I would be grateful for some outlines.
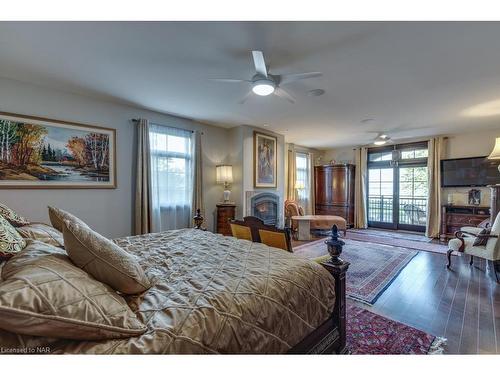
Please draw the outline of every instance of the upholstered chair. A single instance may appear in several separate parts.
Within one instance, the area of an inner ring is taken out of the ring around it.
[[[231,231],[232,232],[232,236],[238,239],[242,239],[250,241],[252,241],[252,235],[250,227],[233,223],[230,223]]]
[[[500,243],[499,239],[500,233],[500,214],[498,214],[491,228],[491,232],[488,234],[479,234],[485,228],[476,228],[464,227],[462,230],[455,233],[456,238],[450,240],[448,244],[449,251],[447,252],[448,262],[447,268],[451,268],[451,255],[453,251],[461,252],[471,256],[470,263],[472,265],[474,256],[489,260],[494,263],[495,275],[498,283],[499,282],[498,269],[498,264],[495,264],[496,261],[500,261]],[[479,237],[485,238],[485,244],[474,244]]]

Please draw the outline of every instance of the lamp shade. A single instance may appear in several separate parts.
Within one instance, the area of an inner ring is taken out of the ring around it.
[[[305,189],[305,185],[303,181],[296,181],[295,185],[295,189],[296,189],[300,190]]]
[[[496,140],[494,148],[491,153],[488,157],[488,159],[500,159],[500,137],[498,138],[496,138]]]
[[[233,183],[232,165],[219,165],[217,166],[216,167],[216,182],[219,183]]]

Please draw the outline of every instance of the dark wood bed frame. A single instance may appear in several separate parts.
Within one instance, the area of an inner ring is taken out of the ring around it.
[[[336,249],[336,255],[332,255],[331,259],[320,264],[335,278],[335,302],[334,309],[330,318],[313,331],[300,342],[289,350],[288,353],[293,354],[347,354],[349,351],[346,344],[346,274],[349,264],[338,257],[342,250],[343,241],[338,241],[338,235],[337,226],[332,227],[332,237],[328,242],[329,253],[332,254],[330,248],[334,242]],[[202,229],[203,219],[198,209],[197,214],[194,219],[196,229]]]

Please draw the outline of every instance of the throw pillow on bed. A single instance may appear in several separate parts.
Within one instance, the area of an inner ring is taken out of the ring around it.
[[[16,230],[4,217],[0,215],[0,261],[7,259],[11,257],[22,250],[26,245],[26,243],[19,233]]]
[[[54,207],[48,206],[49,218],[53,227],[57,229],[59,232],[63,232],[64,222],[66,220],[77,222],[83,226],[88,226],[83,221],[74,215],[68,212],[58,208]]]
[[[65,248],[72,261],[79,267],[86,271],[96,279],[104,283],[125,294],[135,294],[143,292],[151,286],[141,266],[134,256],[124,250],[113,242],[103,236],[92,230],[87,225],[82,225],[78,222],[66,220],[64,223],[63,233]]]
[[[4,204],[0,204],[0,216],[3,216],[8,222],[14,226],[21,226],[30,224],[29,220],[19,215],[14,211],[5,205]]]
[[[0,329],[20,334],[68,339],[95,340],[103,339],[124,338],[139,335],[146,331],[146,327],[142,324],[123,298],[108,286],[94,279],[81,269],[72,264],[67,256],[59,253],[60,249],[55,248],[53,254],[42,255],[35,257],[28,251],[24,251],[6,263],[2,271],[3,280],[0,284]],[[29,246],[34,247],[39,246],[46,247],[50,245],[34,241]]]
[[[60,247],[64,247],[64,242],[63,238],[62,233],[53,227],[42,223],[33,223],[28,225],[16,228],[17,230],[24,239],[29,239],[36,240],[55,246]]]

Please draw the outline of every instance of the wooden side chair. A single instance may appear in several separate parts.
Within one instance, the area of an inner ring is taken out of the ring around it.
[[[242,225],[231,222],[230,225],[233,238],[234,237],[238,239],[242,239],[252,241],[252,234],[249,226]]]
[[[262,243],[268,246],[278,248],[285,250],[289,252],[293,252],[291,245],[290,236],[287,236],[286,230],[282,231],[280,230],[274,231],[259,229],[259,235]]]
[[[267,225],[259,218],[252,216],[243,217],[243,220],[233,220],[230,222],[231,228],[240,229],[239,236],[232,235],[237,238],[248,239],[254,242],[264,243],[269,246],[283,249],[290,252],[293,252],[291,242],[291,236],[290,229],[286,227],[283,229],[279,229],[271,225]],[[241,236],[248,236],[248,232],[250,232],[250,238],[244,238]],[[247,228],[244,230],[239,228],[241,227]]]

